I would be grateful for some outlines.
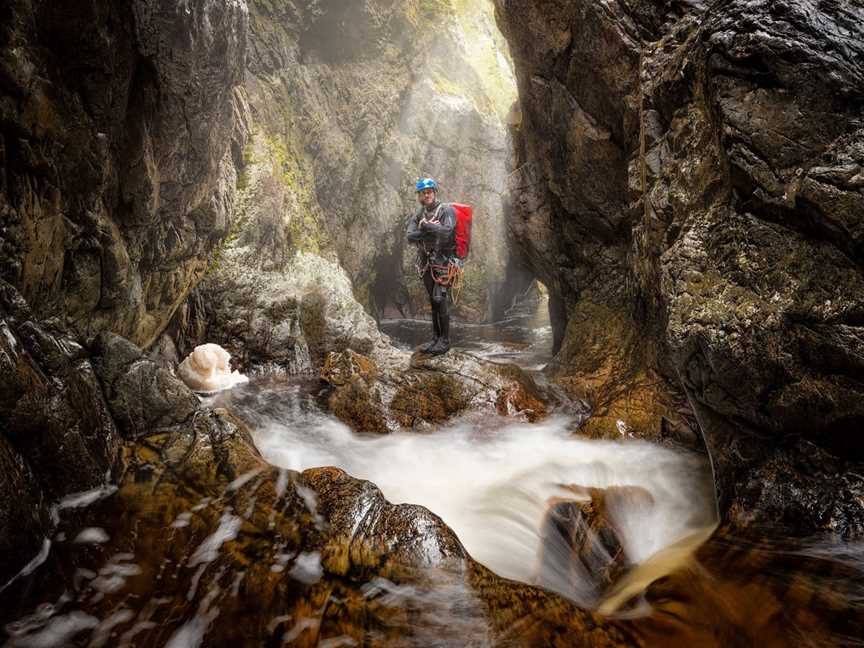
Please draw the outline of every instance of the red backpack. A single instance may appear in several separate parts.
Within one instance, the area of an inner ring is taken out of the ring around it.
[[[455,240],[457,257],[464,260],[468,257],[470,247],[473,209],[470,205],[455,203],[451,203],[456,215]]]

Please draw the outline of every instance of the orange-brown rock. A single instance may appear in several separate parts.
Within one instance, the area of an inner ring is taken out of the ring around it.
[[[297,473],[277,469],[263,462],[244,427],[224,411],[200,411],[188,426],[144,437],[124,447],[124,476],[117,491],[76,516],[62,515],[61,529],[69,539],[78,537],[82,526],[105,531],[98,544],[63,541],[54,546],[46,564],[31,578],[18,581],[0,595],[5,622],[25,615],[49,593],[67,591],[66,604],[16,627],[18,641],[33,637],[53,622],[73,628],[65,638],[77,644],[107,645],[134,636],[136,646],[160,646],[201,641],[206,645],[360,645],[393,646],[464,645],[482,641],[518,646],[552,645],[585,647],[638,645],[616,623],[579,609],[564,599],[537,588],[504,580],[472,561],[454,534],[437,516],[420,506],[389,504],[375,486],[331,467]]]
[[[450,418],[465,411],[471,401],[473,394],[467,389],[465,384],[450,376],[432,373],[424,374],[412,375],[395,393],[390,403],[390,412],[400,425],[407,428],[415,427],[420,421],[434,424],[445,422]]]
[[[338,387],[349,383],[354,377],[358,377],[368,383],[374,382],[378,373],[377,365],[367,357],[348,349],[342,353],[331,352],[326,355],[324,363],[320,373],[321,380],[334,386]]]
[[[357,431],[384,432],[401,428],[427,427],[440,424],[467,412],[492,413],[534,422],[548,415],[547,396],[522,369],[514,365],[503,365],[482,360],[468,354],[452,351],[445,356],[437,358],[420,353],[410,355],[394,350],[379,354],[378,362],[349,350],[328,355],[321,373],[321,379],[332,388],[327,400],[330,409],[337,417]]]

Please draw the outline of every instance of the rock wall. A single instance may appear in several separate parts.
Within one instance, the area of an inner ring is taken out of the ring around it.
[[[159,341],[159,354],[175,361],[201,343],[212,340],[225,346],[245,370],[304,372],[319,366],[326,352],[350,349],[366,354],[383,342],[373,322],[360,313],[350,293],[372,316],[422,314],[429,306],[413,266],[415,251],[403,242],[407,215],[417,208],[413,185],[419,174],[435,174],[444,186],[443,196],[476,205],[473,248],[458,316],[481,320],[525,286],[504,276],[508,261],[504,188],[510,156],[504,120],[516,95],[509,60],[502,52],[503,38],[492,23],[491,6],[475,0],[461,3],[315,2],[250,1],[249,58],[243,89],[238,93],[237,120],[245,145],[237,161],[237,196],[233,228],[213,256],[204,282],[178,311],[167,335]]]
[[[94,0],[57,3],[38,0],[13,0],[0,7],[0,170],[0,276],[18,288],[40,316],[57,316],[83,336],[110,329],[146,346],[161,332],[191,287],[200,280],[214,246],[228,232],[235,186],[231,149],[234,126],[234,89],[243,77],[247,33],[246,1],[188,0],[137,0],[122,3]]]
[[[419,174],[432,174],[442,182],[444,199],[473,203],[477,212],[474,253],[469,268],[467,303],[474,318],[486,315],[507,261],[503,196],[509,156],[504,117],[515,95],[509,63],[496,49],[503,42],[493,26],[489,9],[481,2],[354,2],[280,3],[258,0],[250,3],[250,57],[245,86],[250,99],[252,144],[247,150],[247,168],[240,180],[249,199],[249,222],[268,222],[279,248],[334,256],[350,276],[357,298],[376,317],[392,306],[409,313],[426,306],[411,266],[414,254],[403,245],[406,216],[416,208],[413,186]]]
[[[716,2],[535,2],[496,2],[496,16],[510,43],[518,78],[522,116],[512,188],[516,210],[510,226],[528,265],[548,286],[558,307],[559,375],[615,414],[609,421],[641,417],[646,407],[615,407],[615,394],[635,387],[653,403],[665,403],[648,418],[665,419],[678,390],[686,392],[712,450],[723,507],[735,521],[776,521],[852,535],[860,533],[862,483],[848,462],[861,461],[864,447],[857,433],[864,422],[862,370],[862,248],[864,133],[861,112],[864,83],[864,9],[858,4],[801,0],[786,3]],[[663,384],[661,394],[642,388],[650,375]]]
[[[143,345],[149,345],[166,326],[188,292],[202,277],[219,240],[228,234],[235,190],[233,153],[242,158],[241,132],[235,128],[236,89],[244,70],[248,16],[245,2],[142,0],[126,2],[13,0],[0,6],[0,405],[0,586],[49,542],[54,507],[71,493],[97,488],[110,479],[119,459],[120,437],[165,424],[174,414],[184,418],[190,411],[167,412],[159,397],[173,388],[132,355],[121,389],[128,401],[117,403],[113,378],[123,373],[100,367],[86,341],[109,330]]]

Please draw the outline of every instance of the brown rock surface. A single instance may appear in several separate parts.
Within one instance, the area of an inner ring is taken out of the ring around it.
[[[149,0],[120,3],[105,1],[61,3],[17,0],[3,4],[0,40],[0,176],[0,264],[3,279],[17,287],[40,316],[60,315],[79,333],[117,332],[146,347],[158,336],[188,292],[199,281],[216,243],[227,234],[234,193],[234,173],[230,150],[234,125],[234,87],[239,83],[245,60],[247,17],[245,2]]]
[[[854,493],[864,489],[856,463],[864,458],[859,429],[864,423],[860,330],[864,284],[861,268],[861,96],[864,85],[864,10],[857,3],[645,2],[530,2],[496,2],[497,19],[511,45],[520,91],[521,119],[516,128],[518,167],[510,179],[516,208],[510,229],[527,265],[550,289],[554,330],[563,351],[555,368],[573,393],[584,393],[596,408],[595,434],[621,421],[640,435],[655,436],[666,427],[680,438],[693,414],[681,409],[684,391],[713,454],[723,509],[740,522],[790,520],[778,498],[753,499],[747,475],[760,468],[794,474],[794,439],[800,436],[835,456]],[[819,523],[814,509],[801,529],[828,528],[844,536],[860,534],[861,514],[850,510]],[[830,497],[815,480],[801,494],[808,502]]]
[[[378,354],[377,362],[351,351],[328,354],[320,378],[332,388],[327,400],[330,411],[356,431],[383,433],[400,429],[431,429],[460,415],[481,416],[495,414],[505,417],[514,417],[533,422],[547,417],[553,396],[537,386],[529,375],[515,365],[503,365],[481,360],[469,354],[452,351],[438,358],[417,352],[412,355],[392,349]]]

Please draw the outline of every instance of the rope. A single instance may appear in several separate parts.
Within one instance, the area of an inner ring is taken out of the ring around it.
[[[440,285],[451,287],[451,298],[454,305],[457,304],[462,289],[464,272],[461,266],[455,261],[451,260],[447,265],[428,264],[427,267],[431,267],[433,280]]]

